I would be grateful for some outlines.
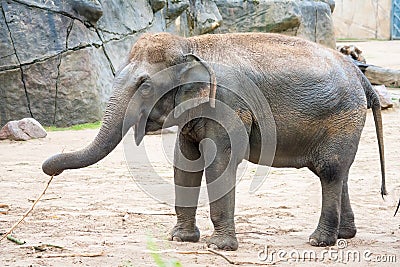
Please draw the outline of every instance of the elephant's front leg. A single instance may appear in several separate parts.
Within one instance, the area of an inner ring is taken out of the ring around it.
[[[174,168],[175,198],[175,209],[177,217],[177,222],[170,234],[170,240],[179,241],[197,242],[201,236],[198,228],[196,225],[196,219],[195,219],[199,194],[204,165],[197,143],[192,142],[183,135],[180,134],[176,143],[174,161],[175,161]]]
[[[210,247],[215,246],[220,249],[227,250],[237,250],[238,246],[238,242],[236,238],[234,219],[235,197],[235,188],[237,164],[234,160],[230,161],[231,155],[226,151],[218,151],[216,157],[211,165],[206,168],[206,173],[207,187],[210,204],[210,215],[214,228],[214,232],[211,237],[207,240],[207,245]]]

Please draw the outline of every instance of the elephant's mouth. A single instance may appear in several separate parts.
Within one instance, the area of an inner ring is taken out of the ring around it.
[[[161,124],[155,121],[148,119],[150,120],[147,120],[145,131],[145,134],[148,134],[150,132],[154,132],[159,130],[163,128]]]
[[[146,116],[142,113],[139,118],[139,120],[134,126],[135,139],[135,143],[139,146],[144,137],[144,136],[150,132],[154,132],[159,130],[162,129],[162,125],[159,123],[155,121],[148,118],[146,122],[145,118]]]

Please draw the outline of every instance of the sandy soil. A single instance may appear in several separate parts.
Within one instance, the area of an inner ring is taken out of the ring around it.
[[[137,186],[129,172],[124,157],[123,148],[121,144],[106,159],[86,169],[67,171],[53,180],[43,200],[39,202],[35,209],[13,233],[15,237],[30,243],[49,243],[64,246],[67,250],[51,248],[43,252],[21,247],[7,240],[3,240],[0,245],[0,266],[73,266],[77,265],[96,266],[155,266],[155,262],[147,247],[149,237],[155,242],[162,258],[166,262],[176,259],[184,266],[202,266],[229,265],[226,260],[216,254],[207,254],[204,238],[212,234],[212,227],[206,204],[198,209],[198,225],[201,231],[201,240],[197,243],[179,243],[166,241],[167,234],[175,224],[174,209],[169,205],[160,203],[146,194]],[[249,166],[237,188],[236,226],[240,247],[236,252],[222,252],[230,259],[243,265],[270,264],[271,260],[281,265],[287,265],[293,253],[315,252],[318,261],[297,260],[306,265],[320,265],[320,261],[330,266],[340,260],[361,265],[376,265],[375,261],[383,260],[400,262],[400,218],[393,215],[400,193],[400,160],[399,131],[400,108],[383,111],[387,172],[387,185],[390,195],[383,201],[379,193],[380,174],[377,144],[372,116],[369,112],[358,153],[350,174],[350,192],[358,230],[357,237],[348,241],[347,248],[341,250],[336,246],[329,249],[334,253],[329,257],[323,252],[328,248],[314,248],[307,243],[308,237],[316,226],[319,217],[321,197],[319,180],[307,169],[272,169],[271,174],[261,188],[253,196],[247,192],[255,166]],[[63,151],[72,151],[86,145],[95,135],[97,130],[50,132],[46,139],[24,142],[0,141],[0,203],[11,206],[7,215],[0,215],[0,232],[4,232],[13,225],[32,204],[28,199],[36,199],[45,186],[49,178],[41,172],[41,164],[48,156]],[[160,152],[161,136],[146,136],[145,140],[154,169],[168,181],[172,183],[172,168]],[[77,253],[98,253],[103,251],[105,255],[98,257],[72,257],[42,258],[50,254]],[[135,165],[135,172],[143,175],[142,179],[149,177],[149,166],[143,163]],[[174,134],[165,135],[165,153],[170,156],[173,146]],[[276,256],[272,259],[271,250],[288,252],[280,257]],[[258,254],[269,245],[269,259],[262,261],[266,254]],[[360,253],[361,259],[345,255],[348,251]]]

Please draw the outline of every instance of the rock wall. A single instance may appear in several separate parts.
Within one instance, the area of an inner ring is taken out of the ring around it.
[[[263,0],[217,0],[213,1],[197,0],[137,0],[133,1],[117,0],[1,0],[0,13],[0,127],[10,120],[16,120],[26,117],[33,117],[44,125],[68,126],[74,124],[100,120],[107,101],[111,93],[113,76],[132,45],[142,33],[165,31],[185,36],[209,33],[222,33],[240,31],[280,32],[291,35],[297,35],[333,47],[335,46],[331,16],[334,5],[332,0],[315,1]]]

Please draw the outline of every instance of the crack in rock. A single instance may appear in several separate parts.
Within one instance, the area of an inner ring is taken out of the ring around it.
[[[0,59],[3,59],[13,55],[15,55],[15,53],[10,53],[12,54],[8,54],[0,57]]]
[[[19,61],[19,65],[17,66],[8,67],[0,68],[0,71],[13,70],[18,69],[23,66],[28,66],[37,63],[43,62],[45,61],[64,54],[70,51],[76,51],[90,47],[92,47],[92,46],[97,48],[98,46],[97,44],[91,43],[93,44],[89,44],[76,47],[63,50],[62,51],[57,53],[57,54],[47,56],[40,58],[35,59],[29,62],[21,63]]]
[[[9,33],[12,46],[13,46],[14,52],[16,56],[21,74],[21,79],[24,89],[28,107],[27,105],[27,107],[30,115],[33,119],[33,115],[31,110],[29,97],[26,86],[25,81],[24,73],[21,64],[21,62],[18,55],[14,42],[13,35],[11,31],[7,21],[5,12],[3,7],[2,6],[1,10],[5,19],[5,24]]]
[[[118,33],[110,31],[100,27],[96,26],[95,28],[100,31],[106,33],[119,36],[127,35],[127,34]],[[128,35],[130,34],[136,33],[136,31],[130,31],[132,32],[128,33]]]
[[[54,109],[54,113],[53,122],[51,123],[55,124],[56,120],[57,110],[57,105],[58,93],[58,89],[60,73],[60,68],[62,60],[62,55],[57,56],[59,57],[59,60],[57,66],[57,74],[55,86],[55,92]]]
[[[318,9],[315,5],[315,22],[314,35],[315,37],[314,42],[318,41],[317,40],[317,35],[318,19]]]
[[[74,20],[71,20],[71,23],[68,25],[67,30],[66,40],[65,45],[65,49],[68,50],[68,43],[70,34],[72,30],[74,24]]]
[[[113,75],[114,77],[115,75],[115,69],[111,60],[110,59],[110,58],[107,52],[105,47],[104,46],[105,43],[102,38],[100,34],[98,29],[96,27],[95,30],[102,44],[101,46],[103,47],[103,52],[105,56],[106,57],[108,62]]]

